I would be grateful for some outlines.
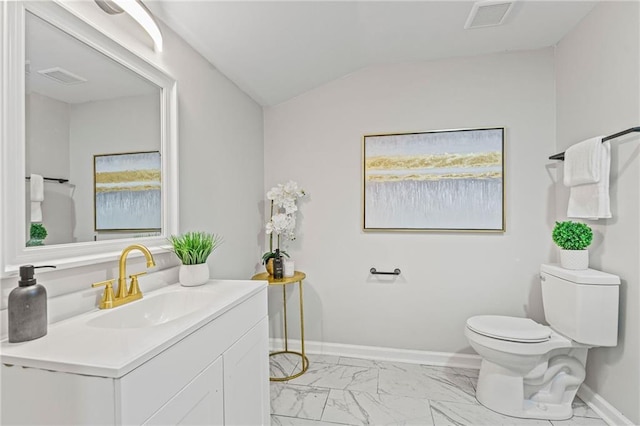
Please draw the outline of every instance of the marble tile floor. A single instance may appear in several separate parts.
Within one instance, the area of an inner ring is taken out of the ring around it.
[[[606,426],[605,422],[582,401],[577,398],[574,404],[574,418],[564,421],[555,421],[520,419],[501,415],[481,406],[474,397],[478,371],[471,369],[439,367],[333,356],[307,354],[311,364],[307,372],[298,378],[285,382],[271,382],[271,424],[286,426],[384,425],[483,426],[513,425],[576,426]],[[299,357],[287,354],[282,354],[270,358],[271,376],[283,376],[299,371]]]

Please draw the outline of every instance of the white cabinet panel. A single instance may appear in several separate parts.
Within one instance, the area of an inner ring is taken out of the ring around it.
[[[0,425],[65,425],[69,424],[88,425],[106,425],[115,423],[115,411],[113,406],[114,386],[112,379],[80,375],[16,366],[2,365],[0,372],[1,396]]]
[[[140,424],[151,416],[158,408],[166,403],[227,349],[243,335],[266,316],[266,304],[264,290],[197,330],[116,382],[117,399],[121,401],[121,417],[116,420],[125,424]]]
[[[208,367],[148,420],[143,424],[152,425],[224,425],[223,380],[223,367],[222,356]]]
[[[224,362],[225,424],[230,426],[251,425],[269,425],[270,421],[268,342],[268,319],[264,318],[260,323],[253,328],[223,354]]]

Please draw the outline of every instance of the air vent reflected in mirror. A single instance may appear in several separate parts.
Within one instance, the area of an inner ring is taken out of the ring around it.
[[[38,73],[59,83],[67,85],[77,84],[86,82],[87,80],[64,69],[59,67],[56,67],[47,69],[43,70],[39,70]]]

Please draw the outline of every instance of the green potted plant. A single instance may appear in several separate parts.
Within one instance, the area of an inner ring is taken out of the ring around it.
[[[43,241],[48,235],[47,231],[43,224],[39,223],[32,223],[30,226],[30,239],[26,245],[29,246],[39,246],[43,245]]]
[[[553,241],[561,248],[560,255],[560,262],[562,267],[566,269],[579,270],[588,269],[589,260],[587,247],[590,245],[593,239],[593,233],[590,227],[583,223],[568,221],[563,222],[557,222],[553,230],[552,235]]]
[[[206,263],[207,259],[212,252],[222,244],[222,237],[216,234],[203,232],[188,232],[177,236],[173,235],[168,238],[173,247],[173,251],[182,263],[179,272],[179,281],[182,286],[195,286],[203,284],[209,279],[209,270]]]
[[[289,254],[285,251],[277,249],[275,250],[271,250],[264,253],[262,257],[262,262],[265,266],[266,271],[271,275],[273,275],[273,265],[274,259],[278,258],[278,254],[281,256],[285,256],[288,258],[290,258]]]

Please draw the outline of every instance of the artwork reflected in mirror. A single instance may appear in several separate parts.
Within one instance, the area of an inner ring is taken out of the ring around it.
[[[26,177],[25,192],[26,202],[25,235],[30,247],[155,235],[161,234],[162,198],[160,181],[161,171],[161,105],[162,89],[125,66],[31,13],[26,12],[26,97],[25,101],[26,117]],[[105,168],[109,158],[129,159],[154,171],[143,176],[131,169],[123,169],[122,180],[111,182],[94,181],[94,157],[103,159]],[[38,240],[32,237],[33,223],[46,229],[46,238]],[[127,153],[140,152],[139,156],[99,156],[105,153]],[[122,201],[129,196],[131,203],[122,202],[118,208],[113,200],[119,197]],[[121,190],[128,185],[137,189],[128,191]],[[120,190],[108,189],[112,183]],[[140,180],[129,181],[132,176]]]
[[[143,152],[139,153],[123,153],[94,156],[95,226],[95,231],[142,231],[159,232],[161,227],[161,164],[159,152]]]

